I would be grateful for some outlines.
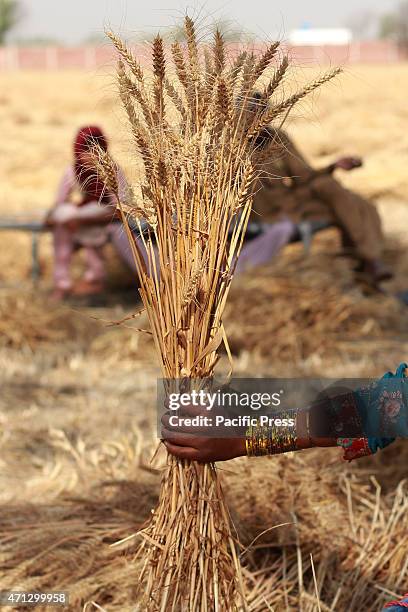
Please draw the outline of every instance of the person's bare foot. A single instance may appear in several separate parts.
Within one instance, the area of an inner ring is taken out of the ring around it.
[[[81,297],[92,296],[97,295],[103,292],[104,288],[104,283],[100,281],[88,281],[83,279],[77,282],[74,287],[72,291],[73,296]]]

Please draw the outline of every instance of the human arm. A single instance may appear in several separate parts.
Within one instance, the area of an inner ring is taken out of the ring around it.
[[[102,203],[96,202],[92,202],[83,206],[78,207],[74,221],[78,226],[107,225],[116,220],[120,220],[121,216],[118,207],[119,201],[123,202],[127,199],[129,188],[125,174],[121,168],[117,165],[117,182],[118,186],[117,193],[110,193],[107,201]]]
[[[116,208],[117,204],[116,199],[112,194],[107,202],[102,203],[96,202],[91,202],[82,206],[78,206],[70,202],[71,197],[77,185],[74,169],[73,167],[69,167],[62,176],[57,191],[53,208],[48,213],[46,217],[45,222],[48,226],[63,225],[73,231],[77,230],[80,227],[99,225],[107,225],[119,217]],[[123,173],[119,168],[118,173],[118,180],[120,189],[124,190],[124,177]]]
[[[350,171],[363,165],[363,161],[362,158],[354,156],[347,156],[340,158],[332,164],[328,166],[330,173],[337,169],[341,169],[346,171]]]
[[[75,228],[98,225],[107,225],[117,218],[116,207],[112,204],[101,204],[94,202],[95,203],[90,203],[83,206],[77,207],[74,218],[72,220],[72,224],[77,227]]]
[[[163,431],[163,441],[168,451],[175,456],[181,459],[188,459],[204,463],[224,461],[247,455],[247,444],[246,439],[241,437],[235,438],[214,438],[196,437],[192,436],[188,438],[165,429]],[[302,450],[319,447],[324,448],[337,446],[337,441],[334,439],[311,439],[298,439],[297,444],[297,450]]]
[[[309,182],[320,176],[328,175],[332,175],[337,169],[341,169],[345,171],[350,171],[363,165],[363,160],[359,157],[345,156],[338,159],[332,163],[317,169],[313,168],[307,161],[293,142],[285,133],[282,137],[282,143],[287,153],[285,156],[288,176],[292,178],[294,184],[304,184],[304,182]]]
[[[348,156],[342,157],[330,164],[318,169],[313,168],[286,132],[279,130],[275,132],[269,129],[265,133],[266,135],[261,142],[262,174],[266,179],[276,171],[276,164],[277,160],[281,173],[281,178],[291,180],[291,187],[301,186],[309,183],[320,176],[331,175],[338,169],[349,171],[362,166],[363,163],[361,158]]]
[[[177,457],[205,463],[223,461],[250,454],[248,440],[248,436],[242,436],[223,438],[219,438],[204,435],[202,431],[193,436],[189,427],[184,428],[179,426],[175,429],[170,425],[168,412],[162,418],[162,433],[163,441],[168,451]],[[337,438],[332,438],[317,436],[317,431],[310,431],[310,417],[313,416],[311,409],[297,411],[294,435],[296,439],[296,448],[291,450],[302,450],[319,447],[324,448],[337,446]],[[183,417],[206,417],[206,408],[201,408],[194,406],[185,406],[182,412]],[[284,418],[286,411],[274,416]],[[273,454],[281,454],[277,452]]]
[[[68,211],[68,204],[70,204],[70,199],[75,187],[75,176],[73,167],[69,165],[64,172],[59,182],[55,197],[53,206],[48,212],[45,218],[45,225],[52,226],[58,222],[59,217],[65,218],[64,217],[63,207]],[[73,206],[71,203],[72,210],[73,212]]]
[[[290,415],[295,415],[295,426],[291,426],[292,430],[270,427],[250,426],[245,435],[239,435],[235,437],[219,438],[210,435],[202,428],[197,430],[181,426],[173,427],[168,412],[162,417],[162,437],[169,452],[178,457],[203,462],[223,461],[248,454],[252,456],[275,454],[312,448],[343,447],[344,459],[349,461],[364,456],[374,454],[394,441],[395,437],[390,437],[390,431],[406,436],[408,404],[407,393],[408,381],[405,376],[407,364],[401,364],[395,375],[389,372],[379,381],[367,387],[360,388],[355,391],[336,395],[332,398],[325,396],[308,408],[303,410],[281,412],[274,416],[283,419]],[[205,407],[189,406],[183,408],[183,413],[191,417],[204,416],[208,413]],[[384,421],[384,416],[391,419],[391,430]],[[399,417],[399,423],[394,418]]]
[[[49,226],[62,225],[68,228],[72,231],[75,231],[81,227],[107,225],[117,218],[116,207],[110,204],[101,204],[94,202],[82,206],[78,206],[68,203],[57,207],[50,211],[47,217],[46,222]]]

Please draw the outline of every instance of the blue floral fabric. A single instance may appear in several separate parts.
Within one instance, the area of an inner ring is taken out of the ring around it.
[[[395,374],[389,371],[379,380],[361,387],[354,391],[336,397],[331,401],[330,410],[333,431],[337,437],[337,442],[344,450],[344,459],[350,461],[357,458],[373,454],[391,444],[398,437],[408,437],[408,380],[406,376],[407,364],[402,362]]]
[[[407,363],[401,363],[395,374],[388,372],[380,380],[366,388],[359,389],[356,393],[357,404],[362,423],[363,431],[368,440],[368,444],[372,455],[394,442],[397,437],[408,437],[408,386],[405,372],[408,367]],[[384,437],[379,437],[378,433],[385,433]]]

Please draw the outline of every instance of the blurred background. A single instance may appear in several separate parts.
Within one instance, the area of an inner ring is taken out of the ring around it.
[[[187,9],[204,25],[203,37],[213,25],[220,25],[230,41],[279,39],[297,47],[296,53],[307,59],[319,59],[326,54],[325,46],[330,45],[329,57],[342,57],[343,61],[395,62],[406,49],[408,34],[408,10],[406,3],[389,0],[374,0],[358,6],[350,0],[332,5],[316,0],[309,2],[307,7],[299,7],[295,0],[276,2],[271,6],[251,5],[242,1],[220,4],[211,0],[205,3],[188,6],[180,2],[169,7],[166,2],[155,2],[153,6],[145,6],[124,0],[113,0],[64,3],[56,5],[52,0],[39,0],[34,4],[26,0],[3,0],[0,27],[0,42],[14,49],[24,47],[37,48],[30,53],[2,53],[2,66],[56,68],[79,67],[88,68],[104,60],[100,51],[94,54],[84,49],[107,45],[103,29],[109,27],[131,37],[134,42],[144,42],[163,29],[170,35],[180,30],[180,20]],[[60,47],[71,49],[71,53],[57,52]],[[49,47],[48,52],[40,53],[38,47]],[[311,47],[307,52],[305,46]]]
[[[50,541],[74,530],[87,542],[87,551],[99,566],[99,581],[87,580],[78,555],[63,579],[53,577],[55,588],[82,588],[77,605],[94,597],[102,604],[110,599],[105,588],[111,578],[106,560],[100,553],[102,537],[88,540],[87,523],[106,524],[106,510],[116,535],[125,536],[145,518],[157,495],[159,472],[149,463],[156,436],[147,408],[154,405],[158,369],[151,337],[137,329],[147,327],[145,317],[131,318],[140,307],[134,275],[121,262],[110,243],[105,250],[107,285],[97,298],[75,297],[58,303],[52,301],[53,237],[42,226],[47,211],[53,206],[63,171],[72,163],[74,136],[81,125],[97,124],[104,129],[112,152],[130,181],[138,179],[138,166],[115,84],[115,53],[103,30],[108,26],[125,38],[145,66],[149,66],[151,39],[159,30],[167,40],[182,38],[180,23],[186,11],[196,18],[200,38],[204,44],[218,25],[229,43],[231,58],[248,46],[259,49],[275,38],[281,41],[280,59],[287,53],[293,65],[282,85],[286,94],[333,66],[342,65],[344,73],[295,109],[285,128],[310,164],[319,169],[345,156],[361,156],[364,165],[350,172],[335,171],[340,183],[372,203],[380,214],[384,236],[384,264],[394,273],[392,278],[372,287],[342,252],[339,232],[333,227],[318,233],[308,249],[302,241],[290,244],[267,264],[235,280],[225,319],[237,375],[291,376],[378,377],[408,358],[408,131],[408,2],[399,0],[344,0],[337,2],[287,0],[267,3],[209,1],[191,6],[161,1],[142,3],[129,0],[35,0],[0,0],[0,242],[0,535],[9,534],[14,516],[24,516],[29,501],[36,510],[31,510],[32,550],[38,552],[51,507],[56,517],[48,534]],[[303,454],[294,463],[284,458],[252,468],[252,486],[247,489],[240,464],[226,476],[238,524],[248,528],[248,542],[267,526],[259,517],[276,524],[286,522],[289,505],[303,525],[300,538],[306,593],[315,596],[310,569],[310,551],[318,568],[325,568],[327,554],[334,554],[333,575],[319,574],[319,588],[329,606],[336,572],[341,572],[354,555],[363,566],[345,576],[337,610],[351,609],[348,596],[355,588],[371,610],[407,589],[406,565],[364,566],[359,549],[367,540],[366,556],[375,559],[375,541],[392,557],[392,538],[381,538],[396,499],[405,499],[401,483],[406,477],[407,441],[402,441],[374,459],[349,467],[339,463],[336,452]],[[18,577],[30,576],[31,584],[42,587],[43,575],[16,530],[8,563],[14,567],[19,552],[27,562]],[[293,587],[287,609],[277,571],[272,583],[259,581],[276,593],[276,610],[300,608],[298,586]],[[280,488],[280,497],[268,506],[257,495]],[[291,567],[299,561],[290,536],[286,561]],[[73,277],[79,278],[83,265],[83,252],[74,256]],[[87,502],[70,501],[69,517],[62,508],[67,495],[83,497]],[[110,588],[119,602],[120,579]],[[350,532],[354,532],[353,551],[346,550]],[[104,481],[116,482],[114,490],[99,487]],[[350,498],[355,505],[356,519],[350,519]],[[282,554],[275,541],[272,559]],[[126,610],[122,601],[108,610]],[[118,572],[129,570],[118,560]],[[325,537],[314,533],[319,524]],[[323,489],[317,491],[317,472]],[[60,546],[62,568],[65,544]],[[229,368],[224,358],[220,370]],[[372,478],[382,486],[381,495]]]

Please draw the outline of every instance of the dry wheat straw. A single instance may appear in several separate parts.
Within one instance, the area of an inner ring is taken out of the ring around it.
[[[259,173],[254,164],[256,137],[264,126],[310,92],[334,76],[332,72],[276,106],[266,104],[250,107],[252,88],[267,69],[278,51],[278,43],[270,44],[259,58],[254,53],[242,52],[230,68],[226,65],[227,48],[222,33],[217,30],[209,55],[198,46],[194,22],[188,16],[185,20],[186,46],[174,41],[170,49],[177,80],[170,80],[162,38],[156,36],[152,49],[153,79],[150,85],[130,50],[114,34],[109,33],[121,59],[118,70],[119,90],[130,124],[138,154],[144,163],[144,178],[138,190],[143,194],[143,202],[135,204],[133,194],[122,203],[112,176],[112,161],[100,153],[96,164],[109,189],[115,193],[131,243],[140,281],[140,293],[147,312],[165,379],[204,379],[212,377],[221,344],[227,344],[222,318],[236,263],[242,244],[252,204],[252,186]],[[140,533],[142,540],[138,555],[142,565],[140,580],[138,608],[149,611],[179,610],[192,612],[246,610],[242,574],[230,520],[215,466],[198,464],[169,457],[162,483],[159,502],[148,524]],[[147,221],[149,228],[134,242],[126,223],[126,215],[132,203],[137,223]],[[285,57],[263,94],[268,98],[280,84],[288,68]],[[169,117],[167,99],[178,109],[178,122]]]

